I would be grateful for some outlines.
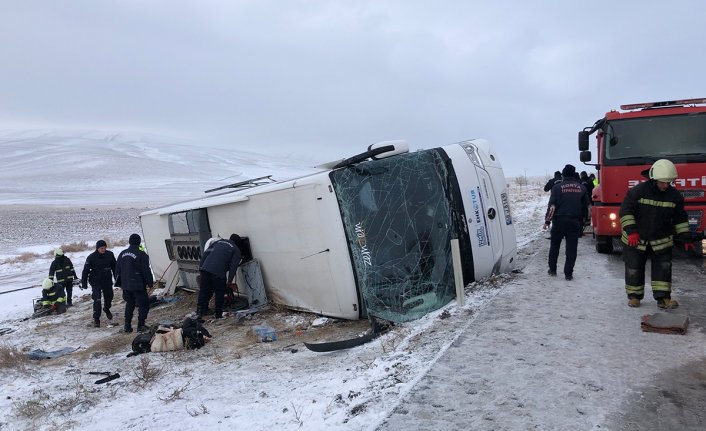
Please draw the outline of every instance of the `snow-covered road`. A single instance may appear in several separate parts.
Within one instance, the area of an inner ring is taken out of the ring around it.
[[[381,430],[416,429],[491,430],[581,430],[598,429],[621,430],[701,430],[706,429],[706,323],[706,297],[703,260],[676,259],[674,267],[674,297],[680,300],[681,308],[668,312],[690,316],[691,324],[686,335],[668,335],[640,332],[641,315],[659,312],[649,292],[641,308],[628,308],[623,287],[623,267],[619,254],[599,255],[593,250],[594,242],[589,236],[579,242],[579,258],[572,282],[545,274],[549,240],[536,239],[529,247],[536,252],[529,258],[523,272],[482,308],[465,331],[383,422],[370,428]]]

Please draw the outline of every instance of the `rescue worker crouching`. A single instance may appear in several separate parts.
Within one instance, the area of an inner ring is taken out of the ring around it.
[[[64,285],[61,283],[55,283],[49,278],[44,278],[42,285],[42,298],[41,302],[42,308],[49,309],[57,314],[61,314],[66,312],[66,298],[64,290]]]
[[[644,294],[646,260],[651,258],[651,285],[654,299],[660,309],[670,309],[678,307],[679,303],[671,298],[672,262],[673,232],[685,239],[690,238],[688,216],[684,208],[684,198],[671,184],[678,176],[676,168],[672,162],[664,158],[655,162],[648,172],[649,180],[639,184],[630,189],[621,205],[620,214],[622,229],[623,256],[625,265],[625,285],[629,307],[639,307]]]
[[[150,266],[148,255],[140,249],[141,237],[137,233],[129,236],[129,247],[119,254],[116,265],[117,280],[115,285],[122,288],[123,298],[126,302],[125,311],[125,321],[123,331],[127,333],[132,332],[132,319],[136,305],[138,309],[137,332],[143,332],[147,330],[146,321],[149,310],[149,300],[146,286],[152,286],[154,282]]]

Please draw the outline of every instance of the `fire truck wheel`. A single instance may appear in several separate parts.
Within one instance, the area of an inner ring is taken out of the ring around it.
[[[596,243],[595,248],[598,253],[608,254],[612,253],[613,249],[613,244],[611,236],[596,236]]]

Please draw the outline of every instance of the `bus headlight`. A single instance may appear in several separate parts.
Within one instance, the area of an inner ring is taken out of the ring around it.
[[[474,145],[467,142],[465,142],[460,144],[467,154],[472,163],[479,167],[484,168],[484,166],[481,160],[478,152],[478,148]]]

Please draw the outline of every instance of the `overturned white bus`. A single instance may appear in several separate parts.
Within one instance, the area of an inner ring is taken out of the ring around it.
[[[516,240],[505,178],[497,156],[486,141],[478,139],[432,149],[409,152],[404,142],[394,141],[373,145],[364,154],[323,166],[321,172],[281,182],[267,182],[265,177],[222,188],[225,192],[144,212],[139,216],[154,272],[168,283],[167,287],[197,288],[198,261],[207,238],[218,235],[226,238],[233,232],[247,239],[243,257],[258,260],[268,299],[286,307],[338,318],[357,319],[372,316],[396,322],[413,320],[448,303],[456,295],[450,240],[458,239],[464,285],[495,273],[510,271],[516,252]]]

